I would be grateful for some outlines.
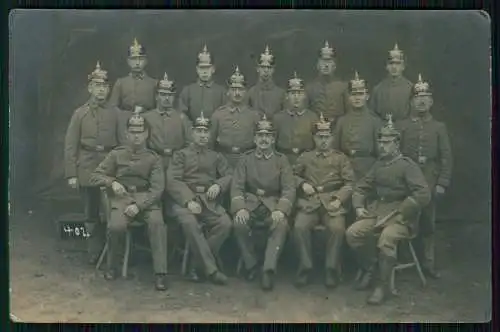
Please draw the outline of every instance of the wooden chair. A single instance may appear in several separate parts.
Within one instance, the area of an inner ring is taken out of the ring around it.
[[[422,270],[421,265],[419,261],[413,246],[412,241],[414,237],[407,239],[400,242],[399,247],[400,249],[407,247],[411,257],[411,261],[403,263],[402,262],[398,262],[392,271],[390,281],[390,286],[391,292],[395,295],[399,294],[395,286],[395,282],[396,272],[411,268],[415,268],[419,277],[423,287],[427,286],[426,285],[426,278]],[[403,255],[398,254],[398,260]]]
[[[188,271],[187,270],[188,265],[189,261],[191,255],[189,242],[185,239],[184,249],[183,250],[182,257],[182,261],[181,272],[182,276],[186,276]],[[214,255],[216,260],[216,263],[219,268],[219,270],[223,271],[223,266],[222,261],[219,256],[220,255]],[[206,230],[205,225],[201,224],[199,224],[200,229],[201,228],[202,233],[206,238]]]

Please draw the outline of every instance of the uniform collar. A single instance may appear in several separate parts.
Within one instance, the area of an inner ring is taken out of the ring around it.
[[[170,117],[174,111],[174,110],[175,109],[171,108],[166,109],[168,110],[162,111],[158,108],[156,108],[156,111],[161,115],[166,115]]]
[[[330,154],[331,156],[332,150],[323,151],[317,150],[316,151],[316,156],[320,157],[320,156],[324,157],[328,157]]]
[[[237,112],[240,113],[243,109],[243,105],[241,104],[237,106],[232,104],[228,104],[228,107],[231,113]]]
[[[194,143],[192,143],[190,144],[191,150],[192,148],[195,152],[200,153],[202,153],[208,150],[208,146],[206,146],[202,147]]]
[[[305,108],[301,110],[297,112],[298,111],[293,111],[289,109],[287,110],[288,114],[290,114],[292,116],[301,116],[305,113],[307,109],[306,110]]]
[[[131,72],[130,71],[129,76],[132,77],[134,79],[142,80],[144,79],[146,75],[145,72],[138,73],[138,74]]]
[[[431,114],[426,114],[426,116],[422,117],[416,116],[412,117],[412,121],[415,122],[421,121],[424,122],[428,122],[432,120],[433,118]]]
[[[210,88],[213,84],[213,80],[207,81],[209,82],[204,82],[200,80],[197,81],[199,82],[197,82],[200,87],[205,87]]]
[[[101,106],[101,105],[95,101],[94,101],[91,99],[89,99],[87,103],[88,106],[90,110],[96,110],[102,107]]]
[[[385,165],[393,164],[392,163],[402,158],[404,156],[400,153],[397,154],[391,157],[386,159],[382,159]]]
[[[404,78],[403,75],[400,76],[396,78],[393,78],[393,77],[389,75],[387,79],[390,85],[396,85],[403,81]]]
[[[327,84],[335,80],[337,80],[337,76],[334,74],[329,75],[325,75],[319,74],[317,77],[317,81],[320,83]]]
[[[267,160],[269,159],[274,155],[274,151],[272,150],[271,150],[267,153],[265,153],[259,149],[257,148],[255,151],[255,155],[258,159],[262,159],[263,158]]]
[[[366,105],[364,107],[358,110],[357,110],[352,107],[350,108],[351,110],[352,111],[348,113],[351,114],[355,116],[357,116],[364,115],[367,111],[368,109]]]
[[[147,147],[145,145],[142,147],[136,150],[133,149],[131,145],[127,145],[126,148],[127,151],[133,154],[138,154],[143,152],[147,150]]]
[[[262,90],[272,90],[275,86],[275,84],[273,80],[271,79],[267,81],[259,81],[257,84],[258,87]]]

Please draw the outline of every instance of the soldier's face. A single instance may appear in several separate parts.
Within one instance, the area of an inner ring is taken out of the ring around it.
[[[242,102],[244,98],[246,91],[246,89],[242,88],[230,88],[228,91],[228,95],[230,100],[234,103],[236,103],[238,104]]]
[[[157,95],[157,102],[159,106],[160,107],[166,109],[164,108],[169,108],[173,107],[174,100],[175,96],[176,95],[168,93],[161,91],[159,91]]]
[[[256,145],[259,149],[266,150],[271,148],[275,141],[275,138],[273,133],[259,132],[255,134],[255,138],[254,141]]]
[[[141,146],[146,143],[145,142],[148,136],[148,132],[147,131],[141,132],[135,132],[127,131],[127,136],[128,140],[133,146],[137,147]]]
[[[332,60],[319,59],[317,64],[317,68],[321,75],[329,75],[333,73],[336,67],[335,62]]]
[[[433,98],[430,96],[414,96],[412,100],[412,105],[413,109],[420,113],[425,113],[429,111],[433,104]]]
[[[399,144],[397,139],[379,139],[377,142],[379,156],[381,157],[385,157],[390,156],[395,154],[399,147]]]
[[[209,81],[212,77],[212,76],[215,71],[215,70],[214,66],[207,66],[209,67],[203,66],[197,66],[196,68],[197,74],[200,80],[204,82],[205,82]]]
[[[387,70],[392,77],[397,77],[401,76],[405,68],[404,62],[389,62],[386,67],[387,69]]]
[[[197,127],[193,128],[193,140],[196,145],[201,146],[205,146],[207,145],[209,141],[210,133],[208,129],[206,128],[200,127]]]
[[[365,106],[367,99],[367,94],[365,93],[352,93],[349,95],[349,99],[352,106],[356,109],[362,108]]]
[[[314,139],[316,147],[320,150],[323,151],[330,149],[333,140],[333,136],[329,133],[318,133],[314,135]]]
[[[133,72],[142,72],[147,64],[147,58],[145,57],[129,57],[127,61],[129,66]]]
[[[109,85],[106,83],[102,83],[94,82],[89,85],[89,91],[92,96],[97,100],[99,101],[103,101],[107,98],[109,91]]]
[[[261,80],[265,81],[269,80],[272,76],[274,72],[274,67],[268,66],[258,66],[257,68],[257,72]]]
[[[288,93],[288,100],[289,100],[292,107],[301,109],[304,105],[305,99],[305,93],[302,91],[291,91],[289,92]]]

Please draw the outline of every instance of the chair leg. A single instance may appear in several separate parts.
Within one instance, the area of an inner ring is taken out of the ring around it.
[[[238,260],[236,273],[239,277],[240,276],[242,267],[243,265],[243,261],[241,257]]]
[[[122,268],[122,276],[123,278],[127,278],[129,255],[130,255],[131,243],[131,234],[130,230],[127,230],[126,232],[126,236],[125,253]]]
[[[186,276],[187,274],[187,267],[190,251],[189,253],[190,248],[189,247],[189,243],[186,241],[184,249],[183,256],[181,272],[183,276]]]
[[[394,267],[391,272],[390,281],[390,291],[393,295],[397,295],[399,294],[398,289],[397,291],[395,284],[396,270]]]
[[[109,244],[108,245],[108,241],[106,241],[105,245],[102,251],[96,264],[95,270],[99,270],[107,253]]]
[[[409,245],[409,249],[412,256],[412,258],[414,262],[423,287],[427,286],[426,285],[426,279],[425,275],[424,275],[419,261],[412,244],[410,240]]]

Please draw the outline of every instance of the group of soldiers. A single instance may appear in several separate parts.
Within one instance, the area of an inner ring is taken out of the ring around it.
[[[415,85],[404,77],[405,55],[396,45],[389,53],[387,64],[388,76],[376,86],[369,99],[366,83],[356,72],[352,80],[345,82],[335,75],[336,54],[327,41],[320,50],[317,62],[318,78],[306,85],[296,74],[289,80],[286,92],[272,81],[276,60],[267,46],[257,62],[258,82],[248,90],[244,76],[236,66],[226,89],[213,81],[215,66],[206,45],[198,55],[196,67],[198,80],[182,89],[175,108],[176,87],[166,74],[159,82],[145,74],[147,56],[144,47],[135,40],[128,53],[130,74],[117,80],[108,99],[110,87],[106,72],[98,64],[89,77],[90,100],[73,113],[65,138],[65,169],[69,185],[82,193],[87,219],[89,260],[95,264],[107,235],[108,251],[105,279],[116,279],[117,265],[123,253],[123,239],[129,223],[137,219],[147,224],[152,251],[156,290],[167,289],[167,238],[166,221],[174,220],[180,225],[193,257],[190,275],[195,280],[207,279],[216,284],[227,284],[227,278],[221,270],[219,252],[226,239],[233,234],[239,247],[243,272],[248,281],[260,276],[262,289],[272,290],[278,261],[288,233],[297,251],[298,265],[295,283],[300,288],[309,282],[312,267],[311,233],[315,225],[324,224],[326,233],[325,285],[332,289],[339,283],[342,245],[345,240],[354,253],[361,274],[356,283],[357,290],[375,286],[367,303],[378,304],[387,299],[389,278],[397,259],[397,246],[400,240],[418,237],[423,270],[429,277],[439,278],[434,261],[435,197],[444,193],[450,182],[452,156],[445,125],[435,120],[430,113],[433,101],[430,85],[419,76]],[[108,188],[111,211],[106,223],[99,222],[100,187]],[[268,242],[263,255],[256,252],[254,237],[258,229],[264,230]]]

